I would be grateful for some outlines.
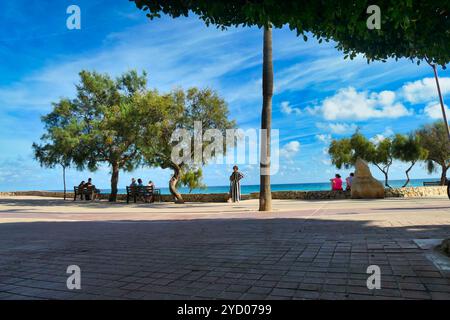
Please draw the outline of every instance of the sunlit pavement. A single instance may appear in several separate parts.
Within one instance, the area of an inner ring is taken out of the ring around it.
[[[450,201],[444,198],[394,199],[368,201],[358,200],[314,201],[274,200],[274,212],[259,213],[256,200],[244,201],[238,204],[198,203],[179,205],[166,203],[140,204],[65,201],[58,199],[31,197],[1,197],[0,202],[0,299],[406,299],[450,299],[450,276],[429,259],[433,251],[420,248],[415,239],[442,239],[450,236]],[[78,265],[81,270],[81,289],[68,290],[66,283],[69,276],[66,272],[68,265]],[[381,271],[381,289],[368,289],[367,280],[370,274],[366,273],[368,265],[378,265]]]

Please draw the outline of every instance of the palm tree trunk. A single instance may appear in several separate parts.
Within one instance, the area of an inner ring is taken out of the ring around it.
[[[176,187],[178,180],[180,179],[181,169],[177,164],[173,163],[172,162],[171,167],[173,169],[174,173],[169,182],[169,189],[172,195],[175,199],[175,203],[180,203],[180,204],[184,203],[184,201],[181,195],[178,191]]]
[[[449,125],[447,119],[445,107],[441,91],[438,77],[436,64],[432,63],[427,59],[428,64],[432,67],[434,74],[435,79],[437,87],[438,95],[439,96],[440,104],[443,116],[443,120],[445,124],[445,126],[447,133],[449,141],[450,141],[450,132]]]
[[[272,107],[273,85],[273,69],[272,46],[272,29],[269,23],[264,29],[263,58],[263,103],[261,123],[262,134],[265,134],[265,139],[263,139],[261,144],[260,179],[260,188],[259,211],[272,211],[272,199],[270,181],[270,166],[271,144],[271,127]]]

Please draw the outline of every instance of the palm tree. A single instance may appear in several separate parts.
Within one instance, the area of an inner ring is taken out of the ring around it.
[[[265,134],[265,139],[263,138],[261,142],[260,182],[260,196],[259,211],[270,211],[272,208],[272,201],[270,181],[270,170],[271,138],[272,103],[273,89],[273,69],[272,46],[272,29],[270,23],[264,27],[263,58],[263,81],[262,85],[263,93],[263,103],[261,123],[262,135]]]

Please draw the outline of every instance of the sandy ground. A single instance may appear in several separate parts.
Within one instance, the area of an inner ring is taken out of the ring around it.
[[[111,203],[105,201],[87,202],[38,197],[22,197],[0,197],[0,223],[50,221],[114,221],[121,220],[138,221],[212,219],[240,219],[303,218],[342,220],[365,220],[378,225],[386,226],[400,224],[423,224],[427,225],[442,224],[450,224],[450,201],[445,197],[423,198],[392,198],[381,200],[341,200],[319,201],[285,200],[273,200],[273,212],[258,212],[258,200],[248,200],[237,203],[193,203],[179,204],[167,203],[139,204]]]

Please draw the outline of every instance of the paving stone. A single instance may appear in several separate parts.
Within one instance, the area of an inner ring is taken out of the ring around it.
[[[411,239],[437,239],[447,237],[450,231],[450,218],[444,208],[448,208],[448,199],[434,199],[401,199],[365,202],[344,200],[337,202],[320,203],[321,209],[317,211],[318,202],[298,201],[291,211],[279,211],[262,216],[250,210],[231,213],[209,212],[206,205],[189,204],[186,212],[173,207],[161,213],[150,207],[138,207],[153,213],[143,216],[131,206],[112,205],[104,203],[92,204],[53,203],[51,217],[63,221],[67,215],[58,213],[56,208],[76,210],[69,215],[80,218],[100,221],[18,223],[0,223],[0,299],[275,299],[450,299],[450,278],[440,272],[426,256],[426,250],[418,248]],[[67,268],[72,263],[81,267],[82,290],[66,290]],[[382,273],[380,290],[368,290],[366,269],[369,264],[380,265]],[[0,197],[0,209],[8,213],[12,206]],[[23,211],[38,208],[48,208],[35,201]],[[11,212],[0,220],[8,216],[19,221],[23,214]],[[197,215],[188,212],[196,206],[204,213]],[[99,205],[103,215],[93,214]],[[107,218],[114,220],[118,217],[127,221],[103,221]],[[142,220],[137,222],[129,220],[134,215]],[[110,208],[115,214],[104,211],[104,207]],[[434,215],[426,215],[427,210],[433,210]],[[18,201],[13,208],[22,205]]]

